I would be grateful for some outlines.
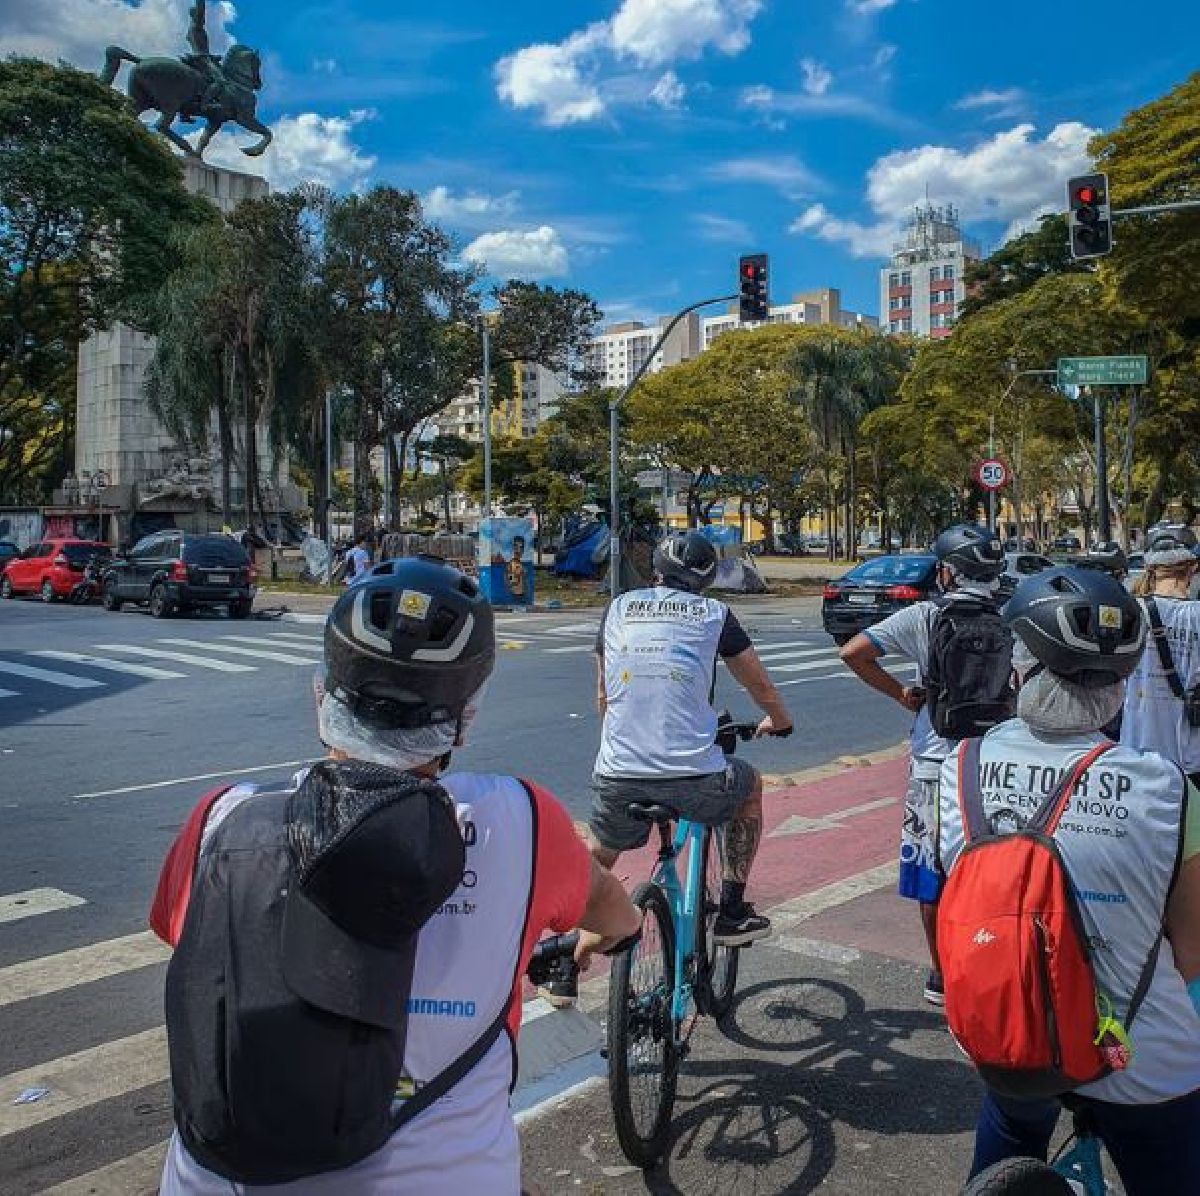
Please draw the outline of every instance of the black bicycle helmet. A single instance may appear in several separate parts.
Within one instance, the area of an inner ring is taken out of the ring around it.
[[[1045,571],[1023,580],[1003,612],[1009,626],[1047,670],[1083,687],[1096,688],[1116,683],[1132,674],[1145,647],[1147,628],[1139,604],[1112,575],[1098,569],[1067,566]]]
[[[494,613],[473,579],[436,557],[423,556],[391,560],[375,567],[362,581],[350,587],[336,602],[325,626],[324,653],[327,691],[347,705],[365,724],[380,728],[417,727],[456,721],[492,671],[495,659]]]
[[[971,580],[990,581],[997,579],[1004,572],[1005,560],[1003,547],[997,536],[983,527],[971,524],[958,524],[945,529],[938,537],[934,544],[934,552],[940,563],[952,567],[963,576]]]
[[[666,584],[693,593],[700,593],[711,585],[716,577],[718,558],[713,544],[697,530],[670,532],[656,547],[653,557],[653,568]]]

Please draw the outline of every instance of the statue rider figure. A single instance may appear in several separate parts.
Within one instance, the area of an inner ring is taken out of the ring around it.
[[[225,103],[228,95],[228,83],[222,67],[222,59],[211,53],[206,25],[206,0],[198,0],[189,11],[191,19],[188,34],[188,42],[194,53],[181,55],[181,61],[199,73],[206,80],[206,87],[194,112],[188,107],[180,111],[180,115],[184,120],[193,121],[202,116],[208,116]]]

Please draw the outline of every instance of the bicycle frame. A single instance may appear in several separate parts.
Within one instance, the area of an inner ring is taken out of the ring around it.
[[[704,825],[680,819],[672,832],[660,825],[660,848],[657,862],[650,880],[664,892],[671,912],[675,935],[674,968],[674,983],[672,995],[672,1016],[676,1033],[691,1011],[694,1001],[694,966],[689,973],[688,965],[694,954],[697,920],[703,898],[702,854],[701,849]],[[686,872],[681,885],[677,862],[685,847],[689,848]]]

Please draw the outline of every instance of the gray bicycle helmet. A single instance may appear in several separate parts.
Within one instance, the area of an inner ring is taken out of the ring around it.
[[[934,544],[934,552],[940,563],[951,567],[968,579],[982,581],[993,581],[1003,573],[1005,564],[1003,547],[997,536],[983,527],[971,524],[958,524],[945,529],[938,537]]]
[[[693,593],[701,593],[715,581],[718,561],[716,550],[711,542],[697,530],[670,532],[657,546],[653,555],[653,569],[667,585]]]
[[[382,728],[417,727],[459,720],[470,700],[491,674],[495,659],[494,613],[475,581],[438,558],[424,556],[386,561],[341,595],[327,619],[324,638],[325,682],[327,691],[346,705],[367,725]]]
[[[1147,626],[1139,604],[1112,575],[1098,569],[1067,566],[1045,571],[1023,580],[1004,610],[1005,621],[1040,663],[1051,672],[1081,686],[1091,689],[1113,684],[1131,675],[1146,645]]]
[[[1169,566],[1188,563],[1197,554],[1197,537],[1190,527],[1189,526],[1162,527],[1151,531],[1148,538],[1145,554],[1145,562],[1147,566]]]

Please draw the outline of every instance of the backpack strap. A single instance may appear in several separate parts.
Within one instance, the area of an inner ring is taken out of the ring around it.
[[[1066,772],[1054,790],[1040,805],[1026,825],[1026,829],[1040,832],[1048,836],[1052,836],[1079,781],[1097,759],[1115,746],[1111,741],[1105,740],[1091,748],[1074,767]]]
[[[1168,683],[1175,697],[1181,700],[1186,700],[1187,694],[1180,678],[1167,640],[1165,627],[1153,596],[1149,596],[1143,601],[1151,627],[1151,637],[1154,643],[1162,666],[1167,676]]]
[[[988,826],[983,806],[980,772],[981,738],[976,737],[963,740],[958,750],[958,800],[963,829],[964,846],[987,835]]]
[[[446,1094],[458,1083],[465,1078],[486,1055],[505,1029],[511,1004],[511,996],[504,1004],[498,1016],[467,1050],[432,1080],[424,1085],[391,1115],[391,1128],[394,1133]]]

